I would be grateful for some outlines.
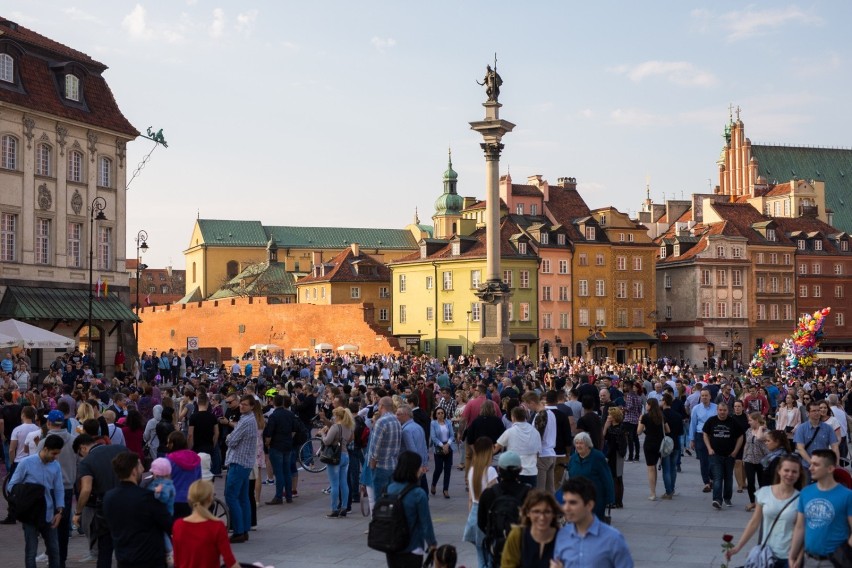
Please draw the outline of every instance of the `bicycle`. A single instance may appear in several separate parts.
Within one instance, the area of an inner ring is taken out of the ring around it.
[[[300,446],[297,456],[297,460],[303,469],[312,473],[317,473],[325,471],[328,465],[319,460],[319,456],[323,447],[322,438],[318,436],[314,436]]]
[[[222,499],[215,497],[209,509],[212,514],[218,519],[223,521],[228,529],[230,529],[230,511],[226,504]]]

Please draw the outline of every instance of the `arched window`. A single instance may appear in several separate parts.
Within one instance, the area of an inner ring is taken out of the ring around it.
[[[52,169],[52,149],[48,144],[40,143],[36,149],[36,175],[50,176]]]
[[[226,273],[229,279],[236,277],[239,272],[239,265],[237,261],[232,260],[227,263]]]
[[[0,141],[0,167],[11,170],[17,170],[17,159],[18,141],[14,136],[8,135],[4,135]]]
[[[194,261],[192,264],[192,282],[195,283],[196,283],[197,278],[196,277],[196,264]]]
[[[112,160],[106,157],[101,157],[99,161],[98,185],[102,187],[112,187]]]
[[[81,152],[75,150],[69,151],[68,164],[68,180],[74,182],[82,183],[83,175],[83,156]]]
[[[11,55],[4,53],[0,55],[0,80],[11,83],[14,82],[14,60]]]

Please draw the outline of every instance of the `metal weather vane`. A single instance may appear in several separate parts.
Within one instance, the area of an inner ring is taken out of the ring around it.
[[[128,190],[131,183],[137,177],[147,164],[154,150],[161,145],[165,148],[168,148],[168,144],[163,135],[163,128],[156,132],[153,132],[152,127],[147,127],[147,135],[140,133],[140,137],[149,139],[155,143],[153,148],[151,150],[139,163],[127,183],[125,189]]]

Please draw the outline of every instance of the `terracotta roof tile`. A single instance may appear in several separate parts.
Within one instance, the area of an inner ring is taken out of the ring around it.
[[[543,197],[543,193],[541,191],[537,186],[521,184],[512,184],[511,188],[512,190],[512,195],[520,196],[524,196]]]
[[[580,234],[578,228],[572,223],[575,219],[584,217],[590,215],[591,211],[576,189],[565,188],[558,186],[549,186],[549,200],[545,202],[544,206],[549,216],[553,218],[554,222],[564,225],[571,240],[583,240],[584,236]]]
[[[389,282],[391,276],[390,271],[384,263],[371,255],[360,253],[358,257],[354,257],[352,249],[348,248],[334,257],[330,262],[326,263],[331,265],[331,270],[320,276],[307,276],[298,280],[297,284],[312,282]],[[355,263],[360,263],[365,266],[377,266],[376,274],[364,274],[356,272]]]
[[[466,238],[472,240],[474,244],[458,255],[452,255],[452,244],[449,240],[445,246],[423,260],[419,252],[403,257],[391,264],[396,264],[421,261],[425,260],[446,259],[485,258],[486,254],[486,227],[481,227]],[[534,258],[530,255],[519,255],[511,240],[513,236],[523,231],[515,224],[504,217],[500,229],[500,250],[501,258],[513,257]]]

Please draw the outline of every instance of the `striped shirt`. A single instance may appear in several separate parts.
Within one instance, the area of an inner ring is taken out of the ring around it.
[[[233,463],[248,468],[254,468],[257,457],[257,447],[258,431],[257,422],[253,413],[249,412],[241,415],[239,420],[231,433],[226,439],[227,447],[225,466]]]

